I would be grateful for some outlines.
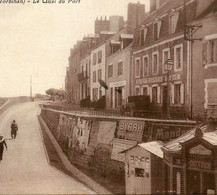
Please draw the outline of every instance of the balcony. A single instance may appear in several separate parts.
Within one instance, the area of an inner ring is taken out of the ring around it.
[[[83,81],[88,79],[88,76],[87,71],[85,71],[78,74],[78,79],[79,81]]]

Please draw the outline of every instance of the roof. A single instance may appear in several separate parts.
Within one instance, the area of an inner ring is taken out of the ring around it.
[[[214,146],[217,146],[217,128],[214,129],[216,130],[210,131],[210,130],[208,125],[202,125],[204,126],[199,126],[194,128],[186,133],[175,139],[170,142],[169,142],[163,146],[163,150],[165,150],[169,152],[181,152],[182,147],[182,143],[183,144],[188,141],[191,140],[196,137],[200,136],[201,138],[202,139]]]
[[[117,33],[113,31],[112,31],[101,31],[100,34],[106,34],[113,35]]]
[[[133,39],[134,35],[132,34],[121,34],[120,37],[122,39]]]
[[[144,149],[157,156],[161,158],[163,158],[163,151],[161,149],[164,144],[162,141],[152,141],[154,142],[150,142],[138,144],[138,146],[139,146]]]
[[[120,42],[121,41],[111,40],[111,44],[115,44],[120,45],[122,43]]]

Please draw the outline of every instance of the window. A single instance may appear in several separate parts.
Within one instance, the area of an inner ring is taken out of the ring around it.
[[[97,101],[98,97],[98,88],[93,88],[93,101]]]
[[[140,88],[138,87],[136,87],[136,96],[140,95]]]
[[[174,70],[177,71],[182,70],[183,64],[183,49],[182,44],[180,45],[175,46],[174,50],[175,50],[174,54],[175,52],[175,66]]]
[[[143,76],[147,76],[148,74],[148,57],[144,57],[143,60]]]
[[[158,53],[154,53],[152,56],[152,70],[153,74],[157,74],[158,72]]]
[[[217,39],[213,39],[215,40],[210,40],[209,43],[209,53],[208,51],[209,55],[209,62],[210,64],[215,63],[217,63]]]
[[[113,108],[113,88],[112,86],[110,90],[112,91],[110,91],[111,97],[110,95],[111,99],[110,97],[111,103],[110,101],[111,105],[111,108]]]
[[[93,71],[93,83],[97,82],[96,81],[96,71]]]
[[[124,75],[123,74],[123,62],[118,62],[118,76]]]
[[[96,65],[96,53],[94,53],[93,56],[93,65]]]
[[[113,76],[113,65],[109,65],[108,68],[108,78],[114,77]]]
[[[174,83],[174,85],[171,85],[172,101],[173,104],[183,104],[184,102],[184,84],[182,83]]]
[[[158,23],[154,23],[153,26],[153,27],[154,41],[158,39]]]
[[[101,63],[102,61],[102,51],[99,51],[98,54],[98,63]]]
[[[175,33],[175,32],[176,28],[175,30],[176,24],[175,26],[176,20],[175,19],[175,15],[173,14],[174,15],[170,15],[169,18],[169,33],[171,34]]]
[[[164,67],[165,62],[169,59],[170,59],[170,51],[168,47],[167,49],[163,50],[162,59],[162,64],[163,72],[165,72]]]
[[[135,70],[136,77],[139,77],[140,75],[140,60],[138,59],[136,59]]]
[[[143,87],[143,89],[142,87],[143,95],[148,95],[148,88],[147,87]]]
[[[208,106],[216,106],[217,104],[217,79],[206,79],[205,82],[205,107],[207,110]]]
[[[98,81],[101,80],[102,80],[102,70],[100,68],[98,71]]]
[[[157,103],[157,96],[158,98],[157,93],[157,87],[152,87],[152,101],[153,103]]]
[[[181,102],[181,84],[175,84],[174,87],[174,103],[176,104],[180,104]]]
[[[144,177],[144,169],[139,168],[135,168],[135,177]]]

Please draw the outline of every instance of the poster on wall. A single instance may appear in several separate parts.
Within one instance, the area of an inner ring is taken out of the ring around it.
[[[119,123],[118,131],[117,136],[118,138],[123,139],[132,140],[140,142],[142,141],[144,130],[145,124],[146,123],[142,121],[126,120],[121,120]]]
[[[115,138],[113,141],[113,146],[112,150],[111,159],[123,162],[125,162],[125,154],[123,153],[119,153],[125,150],[133,147],[137,145],[137,142],[135,141],[120,139]]]
[[[100,121],[99,124],[99,128],[97,140],[99,142],[97,143],[104,144],[112,145],[112,142],[114,138],[114,135],[116,127],[116,122],[106,121]]]
[[[88,143],[89,137],[91,126],[91,121],[89,120],[85,120],[78,117],[77,122],[77,123],[74,127],[73,131],[72,146],[74,148],[85,151],[87,147]]]
[[[59,121],[57,129],[57,137],[58,141],[59,141],[61,134],[63,130],[65,119],[65,118],[64,114],[60,114]]]
[[[93,120],[91,129],[90,133],[89,142],[89,146],[95,148],[97,147],[97,138],[99,127],[99,121],[94,121]]]

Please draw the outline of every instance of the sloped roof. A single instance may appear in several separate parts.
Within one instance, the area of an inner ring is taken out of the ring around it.
[[[163,158],[163,150],[162,152],[161,147],[165,144],[161,141],[152,141],[154,142],[150,142],[138,144],[138,146],[139,146],[144,149],[157,156],[161,158]]]
[[[186,133],[168,143],[162,147],[163,149],[169,152],[180,152],[182,148],[182,144],[196,137],[198,127],[196,127]],[[215,131],[210,131],[208,125],[204,125],[198,128],[202,131],[202,133],[201,138],[211,144],[215,146],[217,146],[217,129],[213,130]]]

